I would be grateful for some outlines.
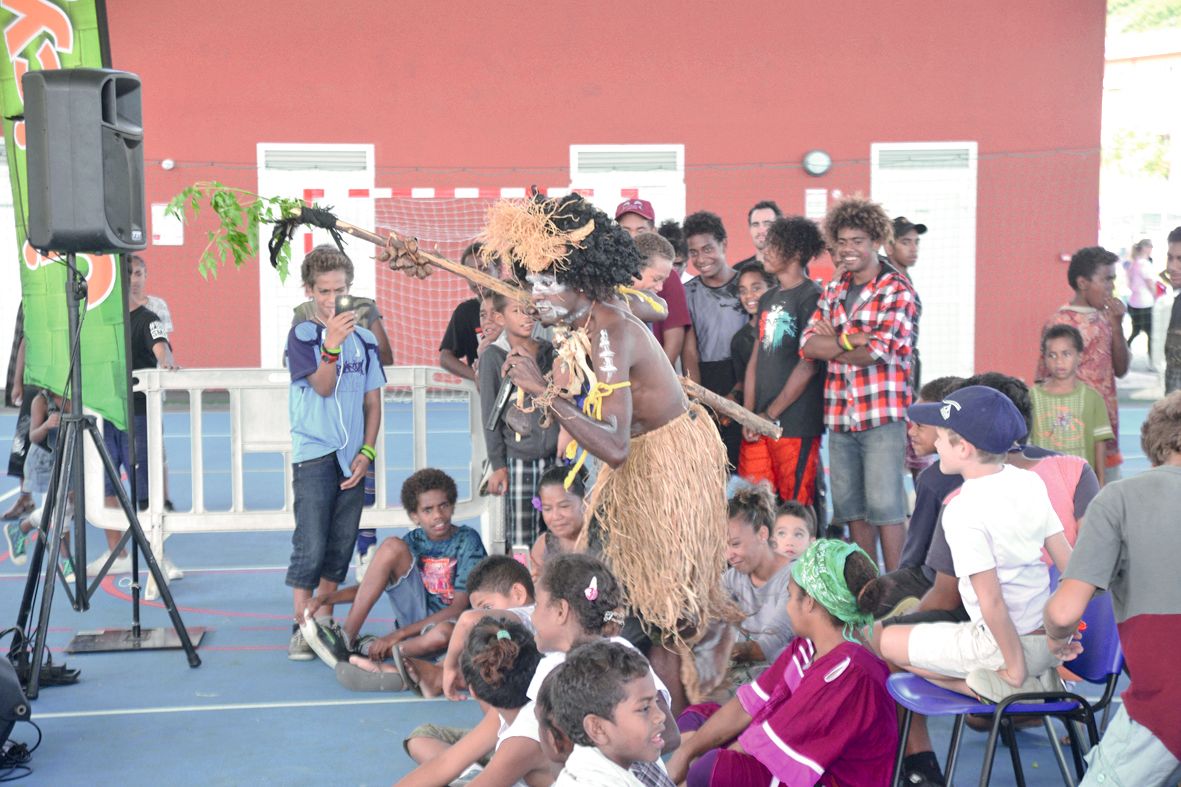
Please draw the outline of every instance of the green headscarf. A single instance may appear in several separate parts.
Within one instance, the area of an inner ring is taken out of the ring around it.
[[[850,642],[859,642],[853,634],[873,623],[873,614],[860,611],[855,595],[850,592],[844,577],[845,563],[850,554],[858,552],[870,558],[858,545],[834,539],[821,539],[814,542],[791,566],[791,574],[796,583],[835,617],[844,623],[843,637]]]

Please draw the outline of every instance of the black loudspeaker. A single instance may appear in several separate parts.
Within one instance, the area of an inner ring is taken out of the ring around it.
[[[34,249],[64,252],[96,252],[141,250],[146,247],[141,80],[132,73],[103,69],[63,69],[27,72],[22,78],[27,144],[27,182],[29,198],[27,237]]]
[[[19,681],[15,670],[8,658],[0,656],[0,744],[6,743],[17,720],[29,720],[31,715],[29,703]]]

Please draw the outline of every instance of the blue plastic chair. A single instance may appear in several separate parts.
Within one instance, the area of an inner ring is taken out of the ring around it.
[[[1123,659],[1109,596],[1102,594],[1092,599],[1083,618],[1088,626],[1082,634],[1083,654],[1067,664],[1067,668],[1088,682],[1105,684],[1104,696],[1094,704],[1072,692],[1044,692],[1013,695],[994,705],[942,688],[914,674],[900,672],[889,677],[887,687],[894,700],[905,709],[892,784],[900,785],[905,746],[913,714],[928,716],[956,716],[945,770],[947,783],[951,784],[967,714],[991,715],[992,721],[980,781],[982,787],[989,783],[998,737],[1003,738],[1009,749],[1018,786],[1024,787],[1025,782],[1016,739],[1011,722],[1012,716],[1039,716],[1045,718],[1061,718],[1066,722],[1076,771],[1081,779],[1085,767],[1076,722],[1084,724],[1092,747],[1099,741],[1094,713],[1108,706],[1114,696],[1116,684],[1123,668]]]

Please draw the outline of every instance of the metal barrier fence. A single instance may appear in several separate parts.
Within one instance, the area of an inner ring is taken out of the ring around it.
[[[147,369],[134,372],[139,381],[134,390],[144,392],[147,402],[148,461],[148,509],[139,515],[157,559],[163,558],[165,538],[182,533],[290,530],[294,528],[290,427],[288,415],[289,372],[283,369],[189,369],[174,371]],[[478,493],[485,457],[482,422],[475,385],[434,367],[386,367],[387,384],[383,392],[383,412],[387,402],[410,402],[411,472],[427,466],[428,401],[466,402],[471,451],[466,477],[456,479],[460,488],[471,491],[457,502],[454,520],[479,519],[482,537],[489,552],[504,552],[503,502],[498,496],[480,497]],[[165,511],[164,397],[167,392],[185,392],[188,397],[192,499],[191,511]],[[230,502],[228,510],[208,510],[205,496],[207,465],[203,430],[207,393],[222,391],[228,396],[230,460]],[[245,459],[252,453],[280,454],[283,459],[283,502],[281,508],[262,510],[245,508]],[[398,491],[388,489],[389,452],[379,450],[375,466],[375,504],[363,510],[361,527],[413,527],[406,511],[400,505]],[[92,445],[86,443],[86,516],[92,524],[105,529],[126,529],[122,511],[104,507],[102,466]],[[383,418],[377,446],[385,445],[391,419]],[[155,588],[148,587],[149,598],[155,595]]]

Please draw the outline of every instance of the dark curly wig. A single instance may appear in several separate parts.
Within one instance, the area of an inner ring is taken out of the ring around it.
[[[425,492],[438,490],[444,492],[450,505],[454,505],[457,500],[457,489],[454,479],[443,471],[433,468],[425,468],[416,472],[406,479],[401,488],[401,500],[403,508],[409,513],[417,511],[420,497]]]
[[[599,301],[612,299],[618,286],[630,286],[642,269],[642,262],[631,237],[605,214],[577,194],[553,199],[537,196],[529,200],[501,200],[490,208],[483,238],[483,256],[495,255],[510,262],[520,277],[520,266],[534,273],[552,272],[560,283]]]

